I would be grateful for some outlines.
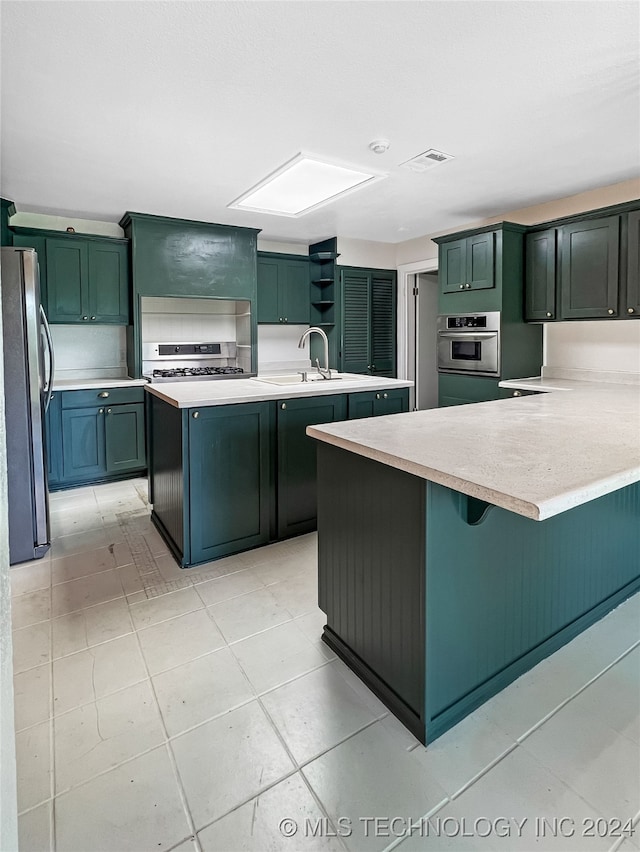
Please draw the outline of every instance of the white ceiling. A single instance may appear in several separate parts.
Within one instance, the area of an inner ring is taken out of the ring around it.
[[[263,238],[309,242],[332,235],[395,243],[533,204],[633,178],[640,173],[639,3],[633,2],[514,2],[326,2],[24,2],[3,0],[2,13],[2,195],[14,200],[18,209],[116,222],[128,210],[262,228]],[[230,210],[225,206],[301,150],[388,172],[387,178],[298,219]],[[454,155],[456,159],[420,175],[400,168],[399,164],[431,147]],[[392,145],[383,156],[368,151],[370,140],[386,136]]]

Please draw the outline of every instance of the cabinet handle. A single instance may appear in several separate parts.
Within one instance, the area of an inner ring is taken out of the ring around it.
[[[96,320],[96,316],[91,316],[91,318],[89,318],[93,321],[94,321]]]
[[[286,409],[286,403],[282,403],[281,405],[281,409],[284,410]]]
[[[198,419],[200,415],[198,411],[194,411],[192,414],[193,419]]]
[[[104,408],[100,408],[99,410],[99,414],[103,414],[104,412]]]
[[[378,393],[376,393],[376,400],[379,400],[380,398],[380,394]]]
[[[283,322],[283,318],[281,316],[279,319],[279,322],[283,323],[281,322]]]
[[[512,396],[515,397],[521,397],[522,395],[521,391],[517,390],[514,390]]]
[[[388,394],[386,393],[383,394],[383,399],[387,399],[388,398]]]
[[[112,409],[111,408],[107,408],[106,413],[108,414],[112,413]]]
[[[552,312],[546,312],[546,316],[549,318],[551,318],[553,316]]]
[[[88,320],[88,316],[84,316],[82,317],[83,321],[87,321]]]
[[[470,289],[471,285],[470,283],[466,283],[465,285],[465,289]]]
[[[464,284],[460,284],[459,287],[459,289],[464,289],[465,287],[465,285]]]
[[[286,323],[288,322],[288,318],[286,316],[284,319],[285,324]]]
[[[630,307],[627,309],[627,313],[629,314],[633,314],[635,311],[636,310],[632,307]]]
[[[106,391],[102,392],[101,391],[98,395],[99,398],[108,398],[110,394]]]
[[[607,312],[609,315],[613,315],[615,313],[614,309],[609,308]]]

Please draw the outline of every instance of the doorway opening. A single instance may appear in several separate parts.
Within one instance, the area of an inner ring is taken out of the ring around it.
[[[437,336],[438,298],[439,291],[438,284],[437,258],[399,267],[399,308],[398,312],[399,350],[398,377],[415,382],[410,394],[410,410],[423,410],[438,407]]]

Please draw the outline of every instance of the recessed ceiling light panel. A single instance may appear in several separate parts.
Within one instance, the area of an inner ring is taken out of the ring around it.
[[[300,154],[227,206],[231,208],[291,217],[296,217],[307,213],[333,200],[365,185],[382,179],[385,175],[343,164],[332,162],[313,155]]]

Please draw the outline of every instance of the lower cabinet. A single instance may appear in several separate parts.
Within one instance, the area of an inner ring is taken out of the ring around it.
[[[370,416],[408,410],[409,390],[395,388],[387,391],[329,395],[183,409],[178,409],[154,395],[150,395],[150,492],[153,496],[153,519],[181,564],[188,567],[316,529],[317,442],[305,435],[307,426],[344,420],[350,416]]]
[[[409,394],[407,388],[396,388],[387,390],[363,392],[349,395],[348,406],[348,419],[356,419],[391,414],[407,412],[409,408]]]
[[[278,539],[311,531],[316,528],[316,442],[306,434],[306,426],[330,423],[347,419],[347,395],[333,395],[290,399],[277,402],[277,527]]]
[[[110,480],[144,471],[146,464],[143,388],[116,388],[107,390],[95,389],[54,393],[45,422],[50,490]]]
[[[444,407],[488,401],[500,399],[501,395],[498,385],[499,380],[485,377],[447,374],[440,373],[438,378],[439,388],[439,407]]]
[[[190,527],[190,563],[196,564],[267,543],[270,537],[271,439],[272,404],[267,402],[219,406],[188,410],[185,427],[188,431],[189,507]]]

